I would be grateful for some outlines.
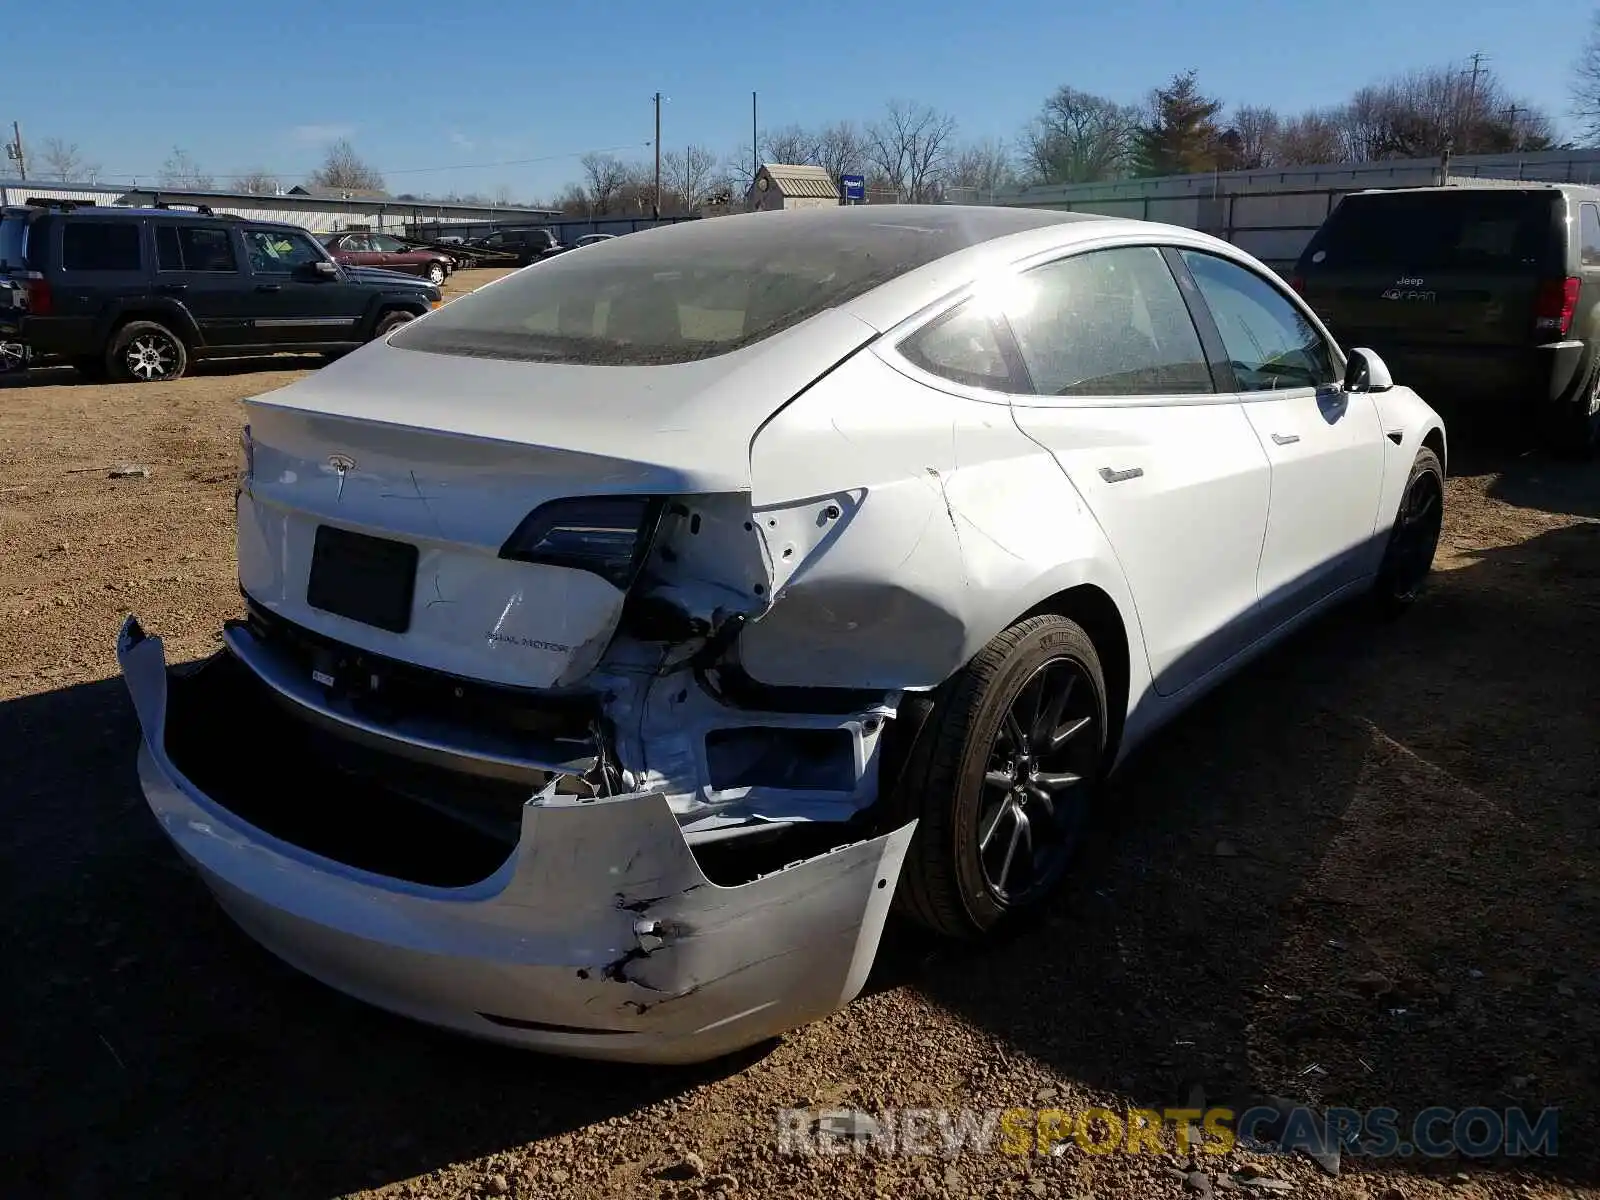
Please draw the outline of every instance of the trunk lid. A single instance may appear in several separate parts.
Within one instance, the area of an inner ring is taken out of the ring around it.
[[[1542,287],[1567,275],[1562,195],[1554,190],[1447,188],[1432,191],[1362,194],[1347,196],[1309,244],[1296,269],[1304,295],[1342,343],[1368,345],[1379,351],[1458,346],[1522,348],[1548,338],[1536,326],[1536,306]]]
[[[618,498],[749,492],[749,443],[763,422],[811,380],[874,336],[871,328],[834,310],[743,351],[673,367],[592,367],[470,359],[373,345],[290,387],[247,402],[253,472],[239,503],[238,555],[241,586],[254,602],[285,620],[348,646],[470,679],[530,688],[559,688],[578,682],[599,660],[615,631],[627,589],[627,579],[574,564],[570,552],[531,562],[501,556],[512,534],[537,538],[524,524],[541,507],[603,496],[619,512]],[[584,554],[610,533],[593,508],[565,506],[561,537]],[[651,514],[634,505],[640,537],[648,538]]]

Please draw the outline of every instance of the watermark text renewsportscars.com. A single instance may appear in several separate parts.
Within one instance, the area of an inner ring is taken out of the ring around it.
[[[1074,1149],[1089,1154],[1225,1154],[1237,1147],[1258,1153],[1323,1152],[1336,1148],[1351,1157],[1464,1156],[1553,1157],[1557,1152],[1559,1109],[1427,1108],[1406,1121],[1395,1108],[1261,1108],[1080,1109],[1035,1108],[977,1109],[897,1108],[870,1113],[848,1109],[783,1109],[777,1113],[778,1153],[792,1155],[886,1154],[953,1158],[963,1153],[1058,1154]]]

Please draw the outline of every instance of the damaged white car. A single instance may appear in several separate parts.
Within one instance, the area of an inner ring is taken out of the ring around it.
[[[129,618],[117,649],[143,731],[141,783],[163,828],[239,925],[290,964],[375,1005],[468,1033],[580,1056],[695,1061],[755,1043],[836,1010],[864,984],[891,902],[943,934],[973,937],[1044,903],[1065,873],[1095,787],[1138,741],[1215,682],[1320,609],[1360,593],[1403,607],[1429,573],[1443,510],[1444,425],[1369,352],[1342,353],[1312,313],[1257,262],[1216,238],[1165,226],[1034,209],[855,206],[692,222],[601,243],[496,281],[306,379],[249,402],[238,497],[238,577],[248,610],[210,660],[168,670],[161,643]]]

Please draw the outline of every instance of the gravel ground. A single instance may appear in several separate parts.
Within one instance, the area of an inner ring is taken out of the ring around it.
[[[0,1196],[714,1196],[752,1195],[1119,1197],[1208,1196],[1242,1168],[1285,1182],[1291,1195],[1383,1198],[1600,1194],[1600,467],[1556,466],[1530,456],[1457,464],[1435,583],[1418,609],[1394,626],[1336,613],[1219,691],[1148,746],[1116,781],[1071,888],[1040,926],[983,951],[954,951],[892,927],[867,994],[839,1015],[736,1060],[683,1071],[557,1061],[439,1034],[353,1003],[282,966],[233,929],[155,829],[133,777],[136,726],[116,671],[111,643],[122,616],[134,610],[178,661],[211,652],[221,620],[236,613],[230,498],[240,399],[289,382],[306,362],[213,367],[170,386],[81,386],[68,371],[0,382],[0,753],[11,833],[0,853],[6,951]],[[871,1154],[804,1158],[777,1153],[779,1108],[1174,1107],[1253,1094],[1360,1107],[1561,1107],[1559,1153],[1553,1161],[1346,1159],[1336,1179],[1301,1157],[1203,1156],[1201,1180],[1178,1154],[936,1157]],[[149,467],[149,477],[109,478],[124,463]]]

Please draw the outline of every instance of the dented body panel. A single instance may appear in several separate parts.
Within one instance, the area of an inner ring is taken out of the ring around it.
[[[238,924],[280,957],[337,989],[400,1014],[482,1037],[585,1057],[669,1063],[702,1060],[751,1045],[827,1014],[854,998],[867,977],[913,826],[849,845],[738,886],[721,888],[705,878],[663,796],[644,792],[589,801],[543,794],[526,804],[517,848],[494,874],[469,888],[428,888],[362,872],[275,839],[207,799],[184,777],[165,752],[168,670],[161,642],[131,627],[119,641],[119,658],[143,733],[138,769],[151,809],[169,837]]]

